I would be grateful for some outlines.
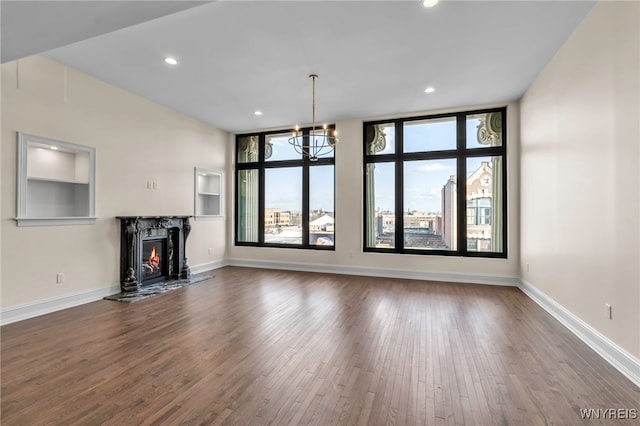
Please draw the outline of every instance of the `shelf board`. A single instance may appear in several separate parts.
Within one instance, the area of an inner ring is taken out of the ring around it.
[[[98,218],[94,217],[83,217],[77,216],[79,217],[20,217],[15,219],[18,227],[29,226],[36,226],[59,225],[81,225],[94,224]]]
[[[52,178],[32,176],[28,176],[30,177],[27,177],[27,181],[51,182],[57,183],[78,184],[88,185],[90,181],[86,180],[72,180]]]
[[[193,217],[197,220],[208,219],[222,219],[225,217],[221,214],[219,215],[207,214],[198,214],[200,215],[196,215]]]

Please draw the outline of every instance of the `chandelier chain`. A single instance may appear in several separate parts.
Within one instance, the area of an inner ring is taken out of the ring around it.
[[[318,76],[316,74],[312,74],[309,76],[312,80],[312,129],[314,135],[315,133],[315,90],[316,80]]]

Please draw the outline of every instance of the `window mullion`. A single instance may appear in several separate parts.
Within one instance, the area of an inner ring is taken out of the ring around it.
[[[457,135],[457,148],[458,152],[457,157],[457,193],[456,208],[457,222],[456,226],[457,232],[457,252],[465,256],[467,255],[467,245],[466,230],[467,226],[466,207],[466,178],[467,174],[466,170],[467,166],[466,155],[466,115],[462,113],[457,114],[457,127],[456,131]]]
[[[396,120],[394,124],[396,146],[395,147],[395,217],[395,250],[400,251],[404,250],[404,216],[403,218],[404,204],[403,175],[404,166],[403,149],[403,130],[402,132],[403,122],[400,120]]]
[[[235,244],[237,245],[239,241],[239,230],[240,226],[239,219],[239,211],[240,203],[239,199],[240,191],[240,185],[239,181],[240,173],[240,169],[238,168],[236,162],[236,166],[234,182],[234,236]],[[235,152],[236,160],[238,157],[237,153],[238,149],[237,147],[238,143],[236,140],[236,154]]]
[[[500,195],[502,202],[502,223],[501,250],[504,255],[507,256],[508,238],[508,205],[507,184],[506,184],[508,173],[506,148],[506,138],[502,145],[501,163],[502,167],[500,171],[502,178],[502,191]],[[505,108],[502,112],[503,119],[502,124],[502,133],[505,139],[507,134],[506,127],[507,113]]]
[[[309,213],[310,209],[309,205],[310,199],[310,181],[309,177],[310,171],[310,161],[307,156],[303,156],[302,175],[302,216],[301,220],[302,238],[301,243],[303,247],[309,247]]]
[[[264,243],[265,226],[264,222],[265,218],[265,142],[266,140],[264,132],[259,135],[259,176],[258,183],[259,187],[258,194],[258,243],[262,246]]]

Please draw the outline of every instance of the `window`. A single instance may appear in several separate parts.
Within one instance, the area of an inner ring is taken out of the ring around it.
[[[333,250],[335,242],[335,230],[334,197],[335,191],[333,154],[312,161],[298,153],[289,143],[290,133],[279,131],[236,136],[236,190],[235,240],[236,245],[325,249]],[[303,134],[308,134],[312,129],[302,129]]]
[[[364,123],[364,250],[380,252],[491,257],[506,257],[506,141],[506,108],[389,120]]]

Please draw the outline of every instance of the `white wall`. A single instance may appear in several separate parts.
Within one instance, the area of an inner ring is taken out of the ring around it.
[[[640,4],[636,2],[599,2],[592,10],[528,90],[521,101],[521,272],[523,280],[537,288],[612,341],[636,357],[640,357],[640,254],[639,197],[640,43]],[[605,303],[613,305],[613,319],[605,318]]]
[[[2,182],[1,211],[2,265],[1,269],[2,305],[4,309],[106,288],[119,283],[119,221],[114,218],[120,215],[194,215],[194,166],[223,171],[226,165],[228,134],[152,102],[41,57],[36,56],[2,65],[2,138],[1,170]],[[97,151],[96,178],[96,210],[98,218],[96,225],[27,227],[16,227],[16,135],[17,131],[95,147]],[[188,262],[192,267],[226,259],[226,220],[192,220],[192,231],[187,242]],[[65,272],[66,283],[56,284],[57,272]],[[157,182],[157,190],[147,190],[148,179]]]
[[[386,275],[404,277],[504,284],[515,284],[517,280],[519,259],[518,232],[518,175],[519,115],[517,104],[509,104],[507,112],[508,146],[508,259],[490,259],[443,256],[389,254],[363,252],[363,184],[362,161],[363,121],[393,118],[393,116],[377,117],[337,122],[336,127],[340,140],[336,153],[336,250],[328,251],[236,246],[233,242],[233,220],[228,221],[230,238],[228,250],[231,264],[263,266],[278,266],[349,273]],[[234,155],[230,152],[228,174],[232,179],[234,172]],[[406,116],[446,112],[451,110],[417,112]],[[498,106],[494,105],[470,106],[467,110]],[[229,217],[233,218],[233,202],[228,205]],[[233,193],[233,182],[230,178],[227,193]],[[229,142],[232,148],[236,142],[232,136]]]

